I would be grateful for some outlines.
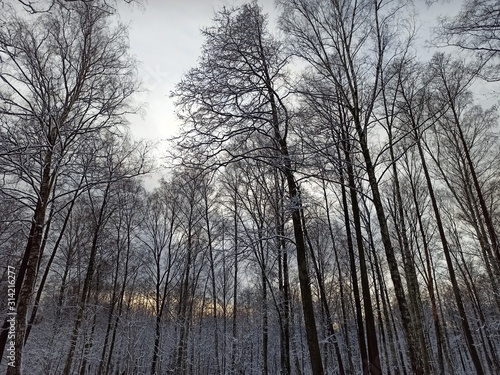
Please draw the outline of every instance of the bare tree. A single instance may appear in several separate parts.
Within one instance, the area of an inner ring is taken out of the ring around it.
[[[281,44],[267,32],[265,18],[255,2],[234,10],[223,9],[215,18],[215,26],[203,30],[206,39],[199,67],[192,69],[178,85],[174,94],[180,116],[186,123],[183,133],[178,141],[185,155],[195,152],[196,164],[219,166],[242,159],[251,158],[262,161],[275,167],[286,177],[296,248],[303,308],[311,366],[315,375],[324,373],[318,341],[301,218],[302,206],[298,184],[295,176],[293,154],[289,149],[289,136],[290,114],[284,101],[286,97],[284,75],[288,57],[283,54]],[[192,164],[192,159],[183,161]]]
[[[121,1],[129,4],[133,3],[142,4],[144,0],[6,0],[12,3],[16,3],[22,6],[25,11],[31,14],[36,14],[50,12],[57,6],[64,6],[65,3],[69,3],[68,7],[72,5],[70,3],[77,2],[98,4],[99,7],[107,12],[112,13],[115,11],[115,6]],[[0,1],[0,6],[4,6],[4,0]]]
[[[422,144],[423,135],[426,128],[436,122],[442,115],[443,106],[438,106],[434,107],[432,101],[428,101],[429,97],[428,87],[430,82],[424,80],[419,90],[414,90],[408,82],[400,87],[403,106],[403,110],[401,115],[411,131],[420,159],[423,174],[424,174],[427,187],[445,259],[453,293],[459,314],[461,326],[466,339],[467,346],[475,371],[479,374],[484,374],[484,371],[480,355],[476,347],[457,277],[456,266],[453,261],[453,254],[451,250],[450,242],[445,230],[442,213],[443,209],[440,205],[437,197],[435,185],[432,180]],[[437,65],[440,66],[440,60],[438,57]],[[426,106],[430,106],[430,110],[426,110]]]
[[[487,64],[487,68],[482,75],[486,80],[493,81],[500,80],[500,6],[498,2],[494,0],[473,0],[464,2],[458,15],[452,18],[446,16],[440,20],[440,27],[436,29],[436,33],[435,38],[438,44],[449,46],[454,46],[470,52],[478,57],[480,65]]]
[[[162,320],[172,307],[169,302],[179,277],[180,253],[178,249],[177,239],[180,216],[177,212],[180,203],[178,193],[173,181],[162,180],[160,187],[148,197],[143,213],[145,219],[142,224],[143,229],[140,238],[145,247],[152,262],[146,264],[148,277],[153,281],[154,291],[152,298],[154,302],[155,320],[153,355],[151,362],[151,374],[156,375],[160,370],[161,358],[160,353],[161,345]]]
[[[431,103],[435,106],[441,106],[446,110],[441,118],[442,128],[454,134],[456,147],[464,154],[464,166],[470,175],[473,194],[477,197],[480,209],[480,214],[484,221],[493,255],[500,265],[500,240],[493,219],[491,205],[487,203],[484,192],[484,184],[479,178],[476,164],[470,142],[467,138],[464,128],[468,120],[461,114],[463,107],[470,103],[471,94],[469,88],[476,77],[477,67],[465,64],[464,60],[454,60],[449,56],[442,54],[436,54],[430,64],[432,77],[431,84],[437,95]],[[495,121],[495,118],[489,119]]]
[[[3,25],[0,35],[0,75],[3,85],[0,95],[0,113],[3,120],[0,134],[5,150],[0,156],[2,160],[2,173],[6,182],[2,187],[2,193],[20,200],[24,205],[32,210],[31,227],[16,282],[17,311],[19,322],[16,336],[19,363],[25,333],[24,323],[35,284],[41,253],[43,236],[46,229],[47,210],[54,201],[51,195],[64,174],[71,167],[73,159],[86,148],[89,140],[107,129],[118,128],[123,124],[123,115],[130,111],[127,100],[137,88],[133,62],[126,54],[126,29],[122,26],[112,30],[107,24],[108,13],[93,4],[76,3],[71,6],[62,7],[58,4],[51,12],[42,14],[30,22],[9,10],[1,15]],[[2,352],[5,345],[5,329],[1,337]],[[21,371],[21,363],[17,364],[16,371]]]
[[[92,234],[91,245],[89,250],[88,261],[85,266],[85,274],[82,289],[79,296],[76,315],[70,339],[70,347],[66,359],[63,373],[67,375],[71,374],[74,356],[76,350],[79,331],[91,295],[92,285],[96,278],[99,286],[98,271],[99,267],[98,256],[99,245],[104,235],[104,230],[107,226],[113,212],[117,210],[117,203],[112,201],[116,194],[114,186],[118,181],[128,179],[143,173],[143,166],[144,156],[141,152],[137,155],[126,140],[119,139],[114,136],[98,140],[100,152],[96,160],[95,174],[104,175],[100,180],[106,181],[87,192],[88,202],[90,207],[92,224]],[[92,178],[91,174],[84,178]]]
[[[115,197],[118,207],[110,219],[110,233],[112,233],[115,246],[111,265],[113,269],[110,284],[110,302],[107,314],[107,319],[98,371],[98,375],[112,372],[112,364],[116,345],[119,322],[125,319],[123,315],[126,300],[125,293],[132,294],[131,281],[138,271],[137,258],[143,255],[138,251],[139,247],[137,238],[142,222],[142,209],[144,205],[144,189],[140,181],[125,179],[118,182],[115,187],[117,191]]]
[[[412,371],[423,374],[428,373],[423,356],[418,353],[426,348],[421,348],[418,342],[415,325],[411,318],[411,310],[401,276],[394,246],[391,239],[388,222],[379,184],[380,179],[377,174],[381,153],[373,157],[375,147],[371,143],[370,135],[375,127],[377,115],[376,107],[385,88],[383,76],[388,66],[388,62],[401,52],[401,42],[397,37],[395,21],[402,13],[404,3],[388,1],[355,1],[295,0],[278,2],[282,8],[281,27],[289,35],[293,53],[305,61],[318,77],[316,81],[328,82],[335,90],[330,99],[348,111],[348,120],[352,122],[353,133],[362,156],[378,221],[390,273],[403,324]],[[375,350],[366,371],[379,372]]]

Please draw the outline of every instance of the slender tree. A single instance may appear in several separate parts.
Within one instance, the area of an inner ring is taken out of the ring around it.
[[[122,26],[112,30],[106,23],[109,13],[97,4],[87,4],[81,3],[63,6],[58,3],[50,13],[43,13],[30,22],[17,15],[11,9],[1,14],[3,26],[0,35],[0,78],[3,83],[0,93],[0,112],[3,118],[0,136],[7,149],[2,155],[2,172],[11,182],[1,190],[22,201],[32,210],[31,226],[16,281],[16,296],[18,325],[16,331],[17,348],[22,348],[25,337],[25,321],[33,292],[41,256],[48,209],[53,202],[51,195],[61,177],[71,164],[72,158],[85,148],[88,138],[112,127],[120,126],[123,122],[123,114],[128,111],[127,100],[137,87],[133,72],[134,66],[132,60],[127,56],[125,43],[126,31]],[[5,323],[0,338],[0,353],[4,350],[6,338]],[[20,374],[22,349],[16,351],[18,364],[15,371]],[[12,188],[22,185],[27,189],[16,190]]]
[[[295,177],[293,155],[289,149],[288,131],[290,120],[289,110],[284,102],[285,95],[283,78],[287,57],[282,52],[281,45],[267,32],[265,19],[256,3],[250,3],[237,10],[222,10],[215,19],[216,26],[203,30],[206,39],[199,67],[191,70],[178,85],[174,93],[181,118],[187,122],[179,141],[181,148],[191,153],[195,152],[196,158],[202,158],[202,163],[210,165],[223,165],[239,159],[252,158],[272,165],[278,169],[286,179],[296,247],[302,301],[311,366],[315,375],[324,373],[318,340],[300,211],[302,206],[298,184]]]
[[[393,285],[403,324],[412,370],[418,373],[426,373],[423,355],[419,354],[419,346],[415,328],[411,318],[411,310],[400,273],[394,247],[391,238],[377,174],[378,158],[372,157],[373,149],[369,137],[373,128],[376,106],[384,87],[383,73],[387,68],[387,61],[399,53],[399,41],[394,38],[394,16],[401,13],[402,7],[391,2],[363,1],[331,1],[317,0],[313,1],[296,0],[279,2],[283,10],[280,21],[282,29],[289,35],[293,53],[305,61],[321,79],[335,87],[336,91],[332,99],[347,109],[362,156],[373,201],[379,223],[379,227]]]

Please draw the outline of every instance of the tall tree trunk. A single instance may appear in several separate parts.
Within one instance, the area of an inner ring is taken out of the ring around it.
[[[348,373],[353,373],[354,371],[352,360],[352,356],[348,331],[348,325],[347,313],[345,304],[344,283],[342,282],[343,278],[339,259],[340,255],[336,246],[335,236],[333,232],[333,228],[331,218],[330,207],[327,194],[325,181],[326,180],[322,179],[322,187],[323,197],[325,204],[326,215],[328,224],[328,230],[332,244],[335,255],[335,259],[336,267],[338,273],[339,283],[339,291],[341,303],[342,318],[344,329],[345,342],[349,368]],[[341,179],[341,184],[343,189],[343,177],[342,172],[340,173]],[[352,239],[351,241],[351,247],[352,245]]]
[[[439,373],[445,374],[443,351],[443,334],[436,302],[434,282],[433,271],[426,230],[425,229],[422,218],[423,215],[420,210],[420,204],[418,200],[416,187],[412,178],[410,178],[410,183],[414,207],[420,233],[422,240],[421,240],[424,252],[427,278],[427,287],[432,310],[432,314],[436,339],[437,355],[437,362]]]
[[[124,271],[123,280],[122,278],[121,287],[118,300],[118,306],[112,330],[112,334],[104,373],[109,375],[113,356],[116,337],[118,325],[122,317],[123,303],[128,280],[129,268],[130,257],[131,243],[131,229],[129,225],[127,227],[127,250],[125,258]]]
[[[324,279],[319,266],[318,263],[311,240],[308,234],[303,211],[302,212],[302,217],[304,230],[304,234],[308,245],[312,263],[316,276],[319,290],[320,294],[320,299],[323,311],[325,312],[328,334],[332,339],[335,352],[337,359],[337,363],[339,368],[337,372],[341,375],[345,375],[345,371],[336,333],[333,324],[334,323],[328,302],[325,285],[324,283]]]
[[[411,251],[407,233],[407,229],[399,179],[399,173],[397,168],[393,142],[393,135],[390,127],[389,130],[389,146],[393,175],[396,210],[395,218],[396,230],[400,239],[400,245],[403,257],[403,262],[409,299],[411,308],[412,317],[412,334],[419,344],[419,352],[421,355],[420,361],[421,361],[420,367],[425,371],[424,374],[430,374],[431,372],[428,350],[428,344],[424,332],[424,318],[420,290],[413,255]]]
[[[276,229],[277,237],[276,239],[278,251],[278,268],[279,290],[280,294],[279,301],[279,313],[281,317],[280,338],[281,375],[291,375],[290,346],[290,290],[288,264],[288,255],[286,249],[283,206],[282,183],[279,179],[277,171],[274,174],[276,190]]]
[[[365,334],[361,304],[361,297],[359,289],[355,257],[351,229],[351,224],[349,212],[349,208],[347,198],[347,194],[344,182],[343,174],[341,172],[340,177],[342,202],[346,234],[350,268],[354,301],[356,314],[357,332],[360,357],[361,357],[362,372],[366,375],[369,369],[369,362],[365,339]]]
[[[289,196],[293,205],[292,209],[292,219],[297,255],[297,265],[301,295],[303,313],[305,322],[307,342],[308,346],[312,371],[313,375],[324,375],[323,367],[318,338],[314,310],[310,280],[308,268],[304,236],[301,220],[301,212],[302,208],[300,194],[288,161],[288,166],[285,166],[285,175],[287,180]]]
[[[204,214],[208,243],[208,251],[210,272],[212,300],[212,314],[214,326],[214,354],[217,374],[221,374],[221,369],[219,349],[218,306],[217,296],[214,249],[213,245],[211,223],[209,215],[209,210],[207,185],[205,183],[203,194],[204,192]]]
[[[49,258],[42,277],[40,281],[35,299],[28,323],[24,340],[24,344],[26,344],[31,331],[32,326],[35,320],[42,294],[45,283],[49,274],[50,269],[53,262],[61,241],[62,241],[67,225],[69,222],[72,211],[80,192],[80,189],[84,180],[84,176],[82,175],[80,182],[67,210],[63,225],[60,231]],[[49,228],[45,229],[44,243],[42,246],[42,251],[45,246],[48,234]]]
[[[379,353],[371,296],[368,277],[369,273],[366,266],[366,259],[361,224],[360,211],[357,193],[357,188],[354,176],[354,171],[352,167],[351,152],[349,141],[345,133],[344,134],[342,143],[344,148],[347,171],[349,189],[351,201],[357,246],[359,255],[360,273],[361,282],[362,286],[363,298],[364,315],[366,322],[366,328],[369,363],[364,371],[368,374],[378,375],[381,374],[380,354]]]
[[[238,368],[239,366],[236,362],[236,355],[238,336],[238,295],[239,259],[239,243],[238,220],[238,209],[237,190],[234,191],[233,210],[233,224],[234,246],[234,262],[233,301],[232,324],[232,337],[230,358],[231,362],[231,371],[235,374],[239,373]]]
[[[52,161],[52,151],[47,151],[45,158],[39,194],[24,255],[19,269],[17,275],[15,287],[16,311],[15,322],[16,320],[15,355],[15,366],[8,366],[7,375],[21,375],[22,369],[22,349],[24,344],[26,331],[26,321],[29,305],[35,285],[38,267],[41,253],[41,249],[46,213],[53,182],[51,175]],[[9,324],[6,317],[3,327],[2,335],[0,335],[0,358],[3,358],[3,353],[6,344]]]
[[[446,90],[456,127],[458,131],[459,137],[463,147],[462,152],[464,153],[468,167],[482,212],[484,221],[486,225],[490,239],[491,244],[493,251],[493,253],[496,257],[498,264],[500,264],[500,248],[499,239],[494,227],[493,221],[486,203],[477,175],[475,167],[470,154],[470,148],[465,138],[460,122],[459,115],[455,106],[455,101],[451,93],[447,82],[445,82]]]
[[[468,220],[474,229],[481,249],[487,273],[491,283],[493,290],[498,290],[498,284],[500,281],[500,264],[494,255],[486,232],[484,220],[482,220],[480,211],[475,194],[474,194],[470,175],[464,155],[460,152],[457,156],[461,159],[458,166],[463,184],[462,189],[465,196],[465,203],[460,197],[456,189],[453,185],[438,159],[432,152],[428,152],[440,172],[442,177],[448,188],[455,198],[460,208],[468,218]],[[500,293],[494,293],[494,298],[498,308],[500,309]]]
[[[475,370],[478,375],[483,375],[484,371],[482,366],[480,357],[477,351],[472,335],[469,324],[458,283],[456,277],[454,267],[444,229],[436,198],[434,194],[434,190],[429,172],[428,170],[420,140],[420,136],[416,132],[416,143],[421,161],[423,170],[425,177],[438,229],[447,265],[451,283],[457,306],[462,326],[462,329],[465,336],[467,345]]]
[[[416,373],[421,374],[425,374],[425,369],[422,368],[421,357],[419,350],[418,340],[414,335],[412,324],[410,310],[406,298],[394,250],[391,239],[386,216],[379,189],[378,182],[375,172],[375,168],[372,161],[367,140],[366,132],[359,121],[355,120],[354,121],[358,135],[358,139],[364,159],[369,182],[372,193],[373,202],[379,223],[382,240],[397,301],[408,346],[408,354],[412,369]]]
[[[268,303],[267,288],[267,277],[265,272],[264,259],[263,260],[261,269],[262,305],[262,364],[262,375],[268,375],[269,373],[269,331]],[[262,243],[260,243],[261,250],[263,254]],[[262,242],[261,240],[258,242]]]
[[[187,363],[187,343],[189,331],[190,319],[191,315],[190,310],[192,303],[190,288],[191,275],[193,264],[194,241],[193,224],[193,206],[194,202],[190,201],[190,212],[187,224],[188,228],[187,239],[187,249],[186,260],[179,298],[179,307],[177,315],[179,329],[179,333],[176,351],[175,362],[175,373],[179,375],[184,375],[188,372]]]
[[[290,208],[291,212],[295,242],[297,254],[297,265],[301,295],[302,306],[311,365],[313,375],[323,375],[324,373],[314,312],[314,308],[308,268],[306,250],[302,225],[301,218],[302,205],[300,193],[294,174],[288,149],[286,138],[288,131],[287,126],[289,119],[285,118],[285,128],[282,135],[280,128],[280,120],[278,114],[278,97],[273,87],[271,75],[267,66],[267,62],[263,59],[263,68],[264,76],[271,112],[271,122],[273,129],[275,142],[279,145],[279,150],[280,156],[283,160],[283,165],[279,167],[285,178],[289,197],[291,204]],[[260,51],[264,57],[262,39],[259,39],[259,44]]]
[[[108,182],[103,195],[103,200],[97,217],[95,217],[94,229],[86,275],[84,281],[84,283],[77,309],[77,313],[70,339],[70,347],[67,355],[63,372],[63,375],[71,375],[71,371],[80,327],[83,321],[85,310],[90,293],[91,285],[93,279],[96,266],[96,259],[98,247],[98,241],[103,227],[105,223],[105,215],[107,207],[109,190],[110,192],[111,182]]]
[[[393,370],[395,375],[399,375],[401,368],[403,375],[407,374],[405,363],[403,356],[404,346],[398,336],[398,328],[396,324],[392,305],[389,297],[386,283],[382,274],[382,269],[378,255],[374,246],[371,246],[377,280],[380,286],[382,306],[384,315],[385,326],[387,327],[388,339],[393,361]],[[390,363],[388,360],[388,367]]]

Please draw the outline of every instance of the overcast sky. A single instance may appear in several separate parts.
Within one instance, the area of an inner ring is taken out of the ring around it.
[[[246,1],[234,0],[149,0],[142,9],[126,7],[120,7],[119,12],[121,20],[129,25],[131,54],[135,56],[139,62],[139,73],[147,91],[136,96],[138,101],[147,103],[144,119],[137,116],[131,118],[132,125],[131,129],[136,137],[157,140],[163,139],[174,134],[179,124],[174,115],[174,110],[169,94],[188,69],[196,66],[203,39],[200,32],[200,28],[211,25],[214,13],[223,6],[240,5]],[[274,9],[273,0],[262,0],[261,4],[266,12],[270,12]]]
[[[179,124],[174,115],[174,110],[169,94],[185,72],[196,65],[203,39],[200,33],[200,28],[211,25],[214,12],[225,6],[240,5],[247,1],[241,0],[149,0],[142,9],[120,6],[119,13],[122,21],[130,25],[130,38],[131,52],[140,62],[140,74],[147,92],[137,95],[137,101],[147,103],[145,115],[142,119],[138,116],[131,118],[131,129],[135,137],[156,140],[164,139],[174,134]],[[451,15],[460,9],[461,1],[442,1],[427,8],[424,0],[414,0],[421,13],[422,35],[429,35],[429,28],[434,26],[437,16],[443,14]],[[271,14],[271,25],[276,16],[273,0],[260,0],[259,2],[266,12]],[[430,53],[424,49],[422,53]]]

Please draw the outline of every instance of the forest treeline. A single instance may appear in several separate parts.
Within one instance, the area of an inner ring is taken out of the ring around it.
[[[171,94],[182,128],[161,153],[168,162],[156,189],[148,188],[144,177],[159,168],[151,146],[130,136],[128,126],[135,112],[134,95],[141,87],[134,58],[129,55],[127,28],[117,21],[114,1],[30,1],[0,2],[0,245],[1,371],[8,375],[257,374],[312,375],[331,374],[500,374],[500,180],[499,113],[494,100],[489,107],[475,88],[494,88],[500,77],[500,5],[494,0],[466,1],[455,18],[442,18],[430,38],[437,52],[428,57],[420,51],[421,38],[415,4],[400,0],[277,0],[277,30],[269,26],[268,17],[256,1],[238,7],[218,9],[211,25],[201,30],[205,39],[197,65],[186,72]]]

